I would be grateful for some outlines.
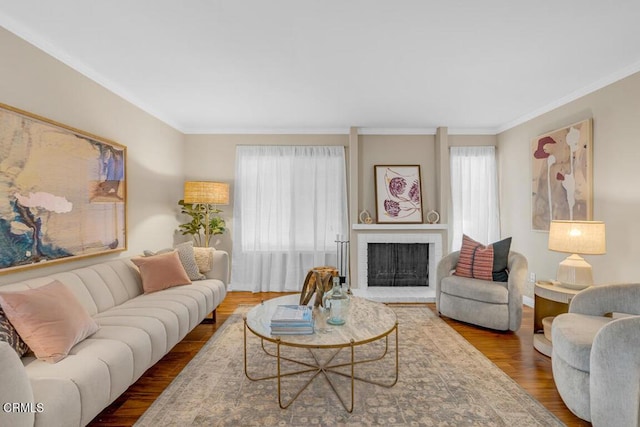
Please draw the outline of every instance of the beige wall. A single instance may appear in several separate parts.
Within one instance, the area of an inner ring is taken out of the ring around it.
[[[173,245],[178,218],[177,200],[181,198],[183,174],[183,135],[175,130],[48,55],[5,30],[0,28],[0,71],[0,102],[126,145],[128,149],[127,179],[128,183],[128,251],[121,253],[59,264],[52,267],[31,269],[26,271],[0,276],[0,283],[8,283],[26,278],[72,268],[112,258],[140,253],[145,248],[159,248]]]
[[[358,212],[366,208],[375,220],[376,216],[374,170],[374,165],[414,164],[420,166],[423,203],[423,211],[427,212],[432,209],[436,209],[436,194],[435,141],[434,135],[360,135],[359,140],[359,160],[358,164],[359,200],[361,204],[358,208]]]
[[[640,235],[640,193],[638,165],[640,161],[640,72],[498,135],[501,191],[501,214],[503,235],[513,235],[513,249],[521,252],[527,256],[529,263],[529,270],[536,273],[538,279],[555,278],[557,265],[567,255],[547,250],[547,233],[531,231],[531,165],[529,157],[530,141],[538,135],[560,128],[587,118],[593,118],[594,160],[594,219],[606,222],[607,244],[607,254],[598,256],[584,256],[594,269],[594,282],[599,283],[640,281],[640,246],[637,242]],[[533,297],[533,286],[530,282],[526,295]]]

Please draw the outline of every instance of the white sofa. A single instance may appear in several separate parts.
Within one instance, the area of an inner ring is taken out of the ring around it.
[[[84,426],[110,404],[145,372],[165,355],[222,302],[226,295],[229,270],[229,260],[226,251],[214,251],[214,268],[206,274],[206,279],[148,294],[143,294],[140,273],[131,261],[126,259],[100,263],[87,267],[1,286],[2,291],[22,290],[41,286],[55,280],[63,282],[100,326],[98,331],[73,347],[67,357],[55,364],[46,363],[31,356],[19,357],[9,345],[0,340],[0,426]]]

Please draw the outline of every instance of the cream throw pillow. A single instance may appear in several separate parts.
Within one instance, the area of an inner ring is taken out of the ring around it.
[[[213,258],[214,248],[200,247],[193,247],[194,251],[195,259],[197,265],[200,273],[207,273],[213,269]]]
[[[0,292],[0,303],[7,317],[20,336],[38,358],[46,362],[55,363],[65,358],[73,346],[96,332],[99,328],[96,322],[91,318],[86,310],[65,285],[56,280],[46,285],[36,288],[23,291],[9,292]]]

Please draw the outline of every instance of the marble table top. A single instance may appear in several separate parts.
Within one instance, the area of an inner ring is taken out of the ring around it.
[[[349,315],[344,325],[336,326],[326,323],[327,313],[314,307],[315,331],[310,335],[285,335],[279,336],[271,335],[270,326],[270,320],[278,305],[285,304],[298,304],[300,295],[294,294],[268,300],[252,308],[246,315],[246,326],[255,334],[260,337],[274,342],[279,338],[281,344],[298,347],[311,347],[315,348],[332,347],[344,347],[349,346],[352,340],[358,345],[377,340],[387,335],[393,331],[397,322],[396,314],[392,309],[383,304],[356,297],[351,298]]]

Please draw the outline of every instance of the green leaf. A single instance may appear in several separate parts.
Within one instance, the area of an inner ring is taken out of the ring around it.
[[[221,210],[217,209],[214,205],[200,204],[189,204],[184,202],[184,200],[180,200],[178,204],[181,208],[181,213],[190,217],[191,219],[189,222],[179,225],[179,229],[182,235],[192,235],[198,245],[201,241],[201,233],[205,232],[206,213],[209,212],[209,225],[210,237],[219,234],[223,234],[226,230],[226,224],[223,218],[217,215]]]

